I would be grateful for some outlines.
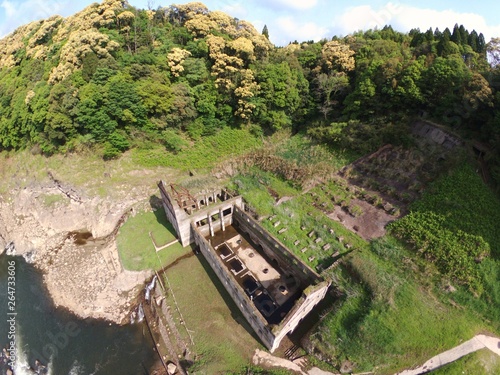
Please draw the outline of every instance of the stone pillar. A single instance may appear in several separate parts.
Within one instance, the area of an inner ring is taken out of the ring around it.
[[[213,238],[214,234],[214,230],[213,228],[212,221],[210,213],[208,213],[207,216],[209,226],[210,234]]]
[[[222,231],[225,231],[225,228],[224,217],[222,209],[219,209],[219,214],[221,223],[221,227]]]

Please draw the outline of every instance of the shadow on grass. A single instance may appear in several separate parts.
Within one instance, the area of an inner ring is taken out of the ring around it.
[[[305,343],[310,335],[314,333],[321,321],[324,316],[332,311],[339,297],[334,297],[332,293],[330,292],[326,294],[325,298],[318,303],[309,314],[305,316],[305,317],[295,329],[292,333],[288,334],[288,336],[293,343],[298,346],[306,347]]]
[[[332,256],[323,259],[318,262],[318,268],[325,270],[329,268],[331,266],[336,262],[347,257],[349,254],[356,250],[357,249],[351,249],[346,251],[345,251],[334,257]]]
[[[344,334],[346,336],[350,336],[355,334],[370,311],[373,303],[371,292],[358,271],[350,264],[347,262],[340,267],[341,275],[339,275],[343,281],[337,290],[338,297],[334,300],[333,307],[329,315],[333,314],[336,329],[338,335]]]
[[[260,339],[252,328],[248,323],[243,315],[219,279],[208,263],[204,256],[200,252],[196,256],[198,260],[206,272],[210,279],[229,309],[231,313],[232,318],[239,324],[258,342],[263,345]]]
[[[160,198],[156,195],[151,195],[149,199],[149,202],[152,209],[161,210],[163,210],[163,206],[161,198]]]

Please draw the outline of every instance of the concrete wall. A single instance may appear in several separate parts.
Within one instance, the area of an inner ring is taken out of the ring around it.
[[[442,129],[438,126],[426,121],[416,121],[412,126],[413,133],[445,147],[449,149],[462,145],[463,143],[458,137],[453,135]]]
[[[265,320],[241,287],[237,283],[222,262],[211,245],[194,225],[192,227],[196,244],[199,246],[200,250],[207,260],[219,279],[250,325],[266,347],[271,350],[275,350],[275,338],[268,325],[266,320]]]
[[[210,226],[214,234],[224,226],[231,225],[233,221],[233,207],[242,204],[242,198],[238,196],[223,202],[217,203],[203,208],[198,211],[194,212],[190,215],[185,214],[186,216],[183,224],[187,223],[189,226],[192,222],[194,224],[202,220],[208,222],[204,225],[199,227],[203,233],[210,234]],[[190,243],[195,242],[191,228],[189,228],[189,233],[186,240]],[[223,215],[222,212],[230,208],[232,212],[228,215]],[[209,219],[215,215],[219,215],[219,219],[214,220]]]
[[[177,202],[168,191],[162,180],[158,184],[164,209],[168,220],[173,226],[182,245],[185,247],[194,242],[194,239],[191,227],[191,223],[195,223],[200,221],[206,219],[207,223],[200,228],[201,232],[207,235],[210,234],[210,230],[216,232],[226,226],[232,224],[233,208],[234,206],[238,207],[243,205],[242,196],[230,198],[222,192],[221,193],[226,200],[217,202],[217,194],[204,195],[197,198],[197,205],[202,208],[195,210],[189,215],[185,210],[180,208]],[[222,212],[231,207],[232,212],[228,215],[222,215]],[[209,220],[213,215],[219,215],[219,220]],[[212,198],[209,205],[209,197]],[[201,200],[205,203],[200,205]]]
[[[325,296],[330,285],[330,282],[324,281],[318,284],[308,287],[304,292],[301,298],[297,301],[292,309],[278,326],[273,329],[273,333],[276,338],[276,342],[279,343],[287,334],[292,332],[298,325]]]
[[[248,297],[244,291],[229,273],[211,245],[200,232],[199,229],[193,226],[193,230],[196,243],[227,291],[255,332],[259,337],[265,346],[272,352],[279,347],[282,340],[287,334],[292,332],[297,326],[326,295],[330,283],[325,281],[315,285],[309,286],[301,297],[279,325],[273,327],[268,325],[266,320],[262,316],[253,303]]]
[[[163,182],[159,180],[158,185],[160,192],[163,207],[167,218],[174,228],[177,234],[182,245],[185,246],[183,239],[183,235],[184,231],[179,227],[179,221],[177,217],[178,213],[175,207],[177,205],[175,201],[172,200]]]
[[[271,234],[266,230],[256,221],[239,208],[234,208],[233,222],[243,231],[249,235],[253,242],[261,246],[268,257],[277,261],[281,269],[289,271],[301,281],[302,285],[306,286],[322,281],[321,277],[313,270],[292,253],[280,242]]]
[[[292,309],[278,326],[273,327],[272,331],[275,338],[273,345],[269,350],[273,351],[277,348],[284,337],[295,329],[302,319],[304,319],[309,313],[325,296],[331,283],[324,280],[313,270],[305,264],[291,252],[273,236],[263,228],[252,218],[239,208],[235,208],[233,217],[234,223],[243,231],[249,235],[253,242],[260,245],[269,258],[277,260],[281,269],[290,272],[300,280],[306,289]]]

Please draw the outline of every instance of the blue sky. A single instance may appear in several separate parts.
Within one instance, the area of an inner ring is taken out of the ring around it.
[[[269,30],[271,40],[278,45],[285,45],[294,40],[318,40],[322,38],[330,38],[334,35],[346,35],[354,31],[377,27],[380,28],[389,23],[397,30],[405,32],[418,26],[423,31],[430,27],[443,29],[447,27],[452,28],[455,23],[462,24],[470,31],[473,29],[484,34],[487,42],[491,37],[500,37],[500,2],[488,0],[465,1],[457,0],[396,0],[392,1],[376,0],[207,0],[202,2],[211,10],[221,10],[237,18],[252,22],[260,32],[266,23]],[[89,0],[0,0],[0,37],[5,36],[19,26],[36,19],[45,18],[55,14],[66,16],[73,14],[95,1]],[[130,4],[140,8],[167,6],[173,3],[185,3],[190,2],[183,0],[171,1],[159,0],[129,0]]]

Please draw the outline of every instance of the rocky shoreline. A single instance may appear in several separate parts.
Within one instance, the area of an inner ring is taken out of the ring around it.
[[[120,263],[115,238],[120,225],[131,211],[139,209],[149,195],[143,194],[148,188],[140,188],[123,199],[95,196],[89,197],[72,188],[70,194],[66,194],[63,185],[58,181],[51,181],[40,183],[35,182],[28,187],[15,189],[0,197],[0,249],[4,249],[11,242],[15,244],[16,255],[22,255],[43,273],[44,282],[55,305],[63,307],[81,318],[103,319],[120,324],[129,323],[131,310],[146,280],[152,276],[150,271],[135,272],[124,270]],[[78,233],[84,234],[83,239]]]

